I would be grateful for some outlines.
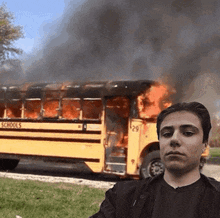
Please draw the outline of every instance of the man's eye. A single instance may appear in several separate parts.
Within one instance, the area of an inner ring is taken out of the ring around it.
[[[189,137],[195,134],[193,133],[195,132],[187,131],[182,133],[184,134],[182,135]]]
[[[166,138],[167,138],[172,136],[172,132],[165,132],[160,135],[162,136]]]

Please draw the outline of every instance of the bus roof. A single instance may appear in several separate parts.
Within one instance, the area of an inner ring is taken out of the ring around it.
[[[79,83],[75,82],[57,83],[29,83],[31,84],[26,83],[20,86],[0,86],[0,92],[4,92],[9,93],[13,92],[13,95],[10,94],[10,97],[15,96],[15,92],[21,92],[18,94],[28,98],[43,98],[43,93],[47,92],[51,92],[58,91],[62,92],[62,96],[66,98],[98,98],[114,96],[136,96],[144,91],[149,88],[153,85],[157,84],[156,82],[148,80],[137,80],[135,81],[116,81],[94,82],[89,82]],[[8,94],[5,96],[9,96]]]
[[[100,97],[117,96],[117,95],[124,96],[136,96],[140,93],[144,91],[148,88],[153,84],[155,84],[155,82],[151,81],[142,81],[138,80],[140,81],[120,81],[102,82],[98,82],[84,83],[80,84],[74,83],[69,85],[65,88],[66,90],[65,97],[91,97],[96,98]]]

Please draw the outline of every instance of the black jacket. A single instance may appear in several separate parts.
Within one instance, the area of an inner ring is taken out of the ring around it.
[[[139,218],[143,207],[146,200],[153,207],[153,202],[150,202],[150,190],[148,189],[149,185],[155,182],[155,180],[162,179],[163,174],[153,178],[148,178],[144,180],[129,181],[121,182],[116,183],[114,187],[106,192],[105,200],[101,204],[99,212],[90,217],[91,218]],[[204,197],[201,203],[201,209],[200,214],[202,214],[201,218],[220,218],[220,182],[219,182],[212,178],[208,178],[202,174],[201,175],[206,184],[206,187],[210,189]]]

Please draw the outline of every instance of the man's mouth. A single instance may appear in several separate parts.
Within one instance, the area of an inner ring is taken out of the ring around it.
[[[169,151],[171,152],[167,152],[166,155],[167,156],[169,156],[178,155],[176,156],[180,155],[184,156],[185,154],[178,151]]]

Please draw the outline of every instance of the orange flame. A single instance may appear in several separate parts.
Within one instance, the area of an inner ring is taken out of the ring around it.
[[[84,100],[83,103],[83,119],[99,119],[101,117],[102,109],[103,105],[102,107],[102,101],[100,100],[90,101],[92,100]]]
[[[48,117],[52,118],[58,116],[59,102],[59,100],[47,100],[49,101],[45,101],[44,104],[44,117]]]
[[[8,118],[17,118],[21,117],[21,112],[22,102],[20,101],[18,101],[13,103],[9,103],[8,102],[7,107],[6,113]]]
[[[41,101],[39,100],[33,100],[31,101],[27,101],[26,104],[25,110],[24,114],[26,118],[36,119],[40,117],[41,105]]]
[[[80,101],[76,100],[62,100],[62,117],[66,119],[75,119],[79,118],[80,112]]]
[[[116,141],[115,143],[117,147],[127,147],[128,143],[128,120],[130,109],[130,100],[126,97],[116,96],[118,97],[114,97],[107,100],[106,109],[106,111],[108,122],[109,125],[111,123],[112,126],[114,126],[112,130],[111,128],[108,130],[114,131],[116,134]]]
[[[117,97],[115,97],[107,100],[107,108],[112,111],[120,117],[124,118],[129,116],[129,105],[130,103],[128,98],[119,96]]]
[[[162,84],[154,86],[153,86],[149,89],[148,89],[143,93],[137,97],[137,102],[139,113],[140,118],[152,118],[158,115],[161,111],[162,110],[168,107],[172,104],[169,100],[168,102],[168,98],[172,93],[168,88],[166,85]]]

